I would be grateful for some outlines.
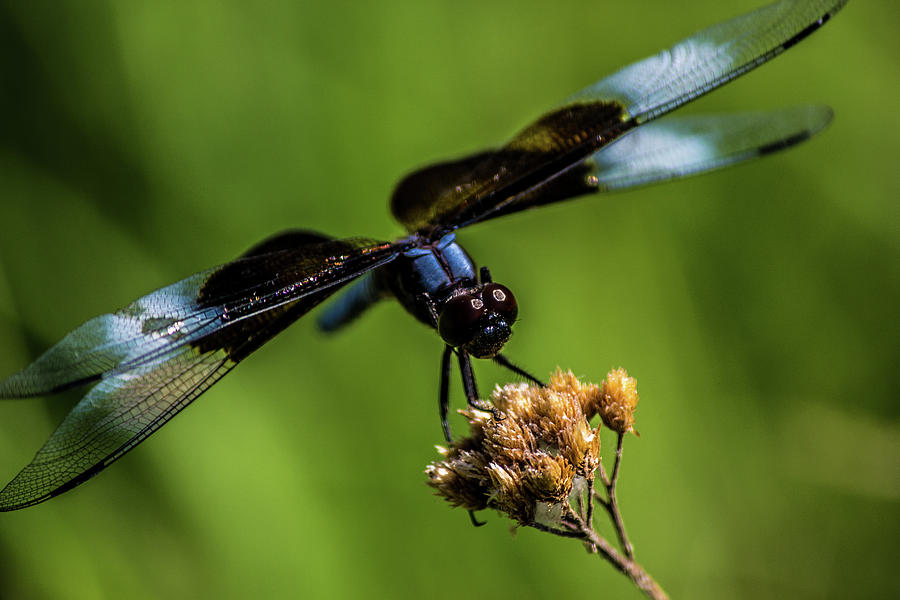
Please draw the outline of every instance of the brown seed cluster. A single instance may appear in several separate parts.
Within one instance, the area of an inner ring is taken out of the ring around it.
[[[571,372],[556,371],[547,387],[522,384],[510,384],[494,389],[491,400],[501,417],[494,419],[490,413],[472,409],[461,411],[470,421],[470,436],[438,449],[444,458],[426,468],[430,485],[453,505],[472,510],[496,508],[523,524],[534,523],[536,516],[544,518],[562,512],[557,508],[569,498],[577,479],[590,477],[598,465],[600,445],[599,426],[595,429],[590,426],[586,410],[598,405],[602,394],[599,386],[581,383]]]
[[[491,413],[471,408],[459,412],[469,420],[470,435],[438,449],[443,458],[427,466],[428,484],[453,505],[473,511],[489,508],[500,510],[524,525],[539,521],[546,525],[554,525],[562,513],[562,507],[599,466],[600,425],[593,429],[588,422],[598,414],[607,427],[621,434],[633,430],[635,409],[638,401],[636,381],[620,368],[610,372],[601,386],[580,381],[571,371],[556,370],[546,387],[517,383],[495,388],[490,400],[500,416],[495,419]]]
[[[620,368],[609,372],[602,385],[602,394],[596,409],[600,415],[603,422],[608,428],[621,434],[634,431],[633,426],[635,422],[634,414],[639,399],[636,380],[628,375],[625,369]]]

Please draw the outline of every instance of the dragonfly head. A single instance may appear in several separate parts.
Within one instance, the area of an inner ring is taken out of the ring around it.
[[[461,348],[476,358],[492,358],[498,354],[510,337],[512,324],[516,321],[517,303],[511,291],[502,285],[491,282],[468,290],[452,297],[445,303],[438,320],[438,331],[445,342],[452,346]]]

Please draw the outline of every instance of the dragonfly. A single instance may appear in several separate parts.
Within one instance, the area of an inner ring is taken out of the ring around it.
[[[451,439],[447,418],[453,356],[457,361],[467,402],[481,408],[471,358],[489,359],[532,381],[540,382],[502,354],[519,311],[513,291],[493,280],[487,267],[478,268],[455,238],[458,229],[517,212],[577,197],[626,189],[717,169],[794,146],[822,130],[833,117],[829,107],[812,105],[763,112],[658,118],[769,61],[817,30],[840,10],[847,0],[782,0],[698,32],[658,54],[627,66],[570,97],[497,148],[421,168],[402,179],[393,191],[389,208],[408,234],[393,242],[360,237],[338,239],[313,231],[291,230],[269,237],[229,263],[200,272],[148,294],[121,309],[85,322],[19,372],[0,382],[0,398],[43,396],[78,386],[92,386],[28,463],[0,492],[0,510],[9,511],[35,505],[84,483],[141,443],[270,339],[340,290],[344,291],[317,321],[324,331],[340,330],[380,299],[394,298],[419,321],[436,330],[443,343],[440,371],[439,410],[444,437]]]

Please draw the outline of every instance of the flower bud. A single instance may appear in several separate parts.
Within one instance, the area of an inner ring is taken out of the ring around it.
[[[634,432],[633,426],[635,422],[634,415],[639,398],[637,391],[636,380],[628,375],[625,369],[620,368],[609,372],[602,384],[602,391],[597,409],[603,422],[608,428],[621,434],[628,432]]]

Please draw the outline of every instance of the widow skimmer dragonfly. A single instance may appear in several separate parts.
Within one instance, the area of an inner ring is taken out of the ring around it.
[[[0,398],[39,396],[83,385],[93,385],[26,467],[0,491],[0,511],[28,507],[60,494],[89,479],[151,435],[249,355],[307,312],[351,282],[356,282],[319,321],[324,330],[334,330],[344,325],[380,298],[393,296],[416,318],[437,331],[445,344],[441,362],[440,409],[445,435],[452,354],[457,356],[467,400],[476,405],[478,398],[470,357],[489,358],[532,380],[500,353],[518,313],[512,291],[492,280],[486,267],[479,270],[455,240],[455,230],[511,213],[588,194],[613,191],[713,170],[795,145],[823,129],[832,117],[828,107],[810,106],[758,113],[655,119],[761,65],[810,35],[841,9],[847,0],[783,0],[689,36],[668,50],[624,68],[580,92],[518,133],[501,148],[422,168],[400,181],[391,198],[391,211],[409,234],[393,243],[366,238],[336,239],[310,231],[287,231],[263,241],[232,262],[196,274],[147,295],[117,311],[85,322],[21,371],[0,382]]]

